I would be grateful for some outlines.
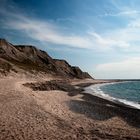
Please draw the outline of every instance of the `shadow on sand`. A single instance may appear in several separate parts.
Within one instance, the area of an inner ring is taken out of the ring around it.
[[[75,112],[77,113],[84,114],[86,116],[95,120],[97,120],[101,121],[109,119],[113,117],[118,116],[120,117],[130,125],[135,127],[140,128],[140,110],[131,108],[123,104],[116,103],[100,98],[96,96],[94,96],[90,94],[84,93],[80,93],[84,95],[82,97],[81,99],[83,100],[71,100],[68,104],[70,110]]]

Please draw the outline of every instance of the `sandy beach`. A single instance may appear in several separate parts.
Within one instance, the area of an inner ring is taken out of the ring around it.
[[[123,140],[132,139],[136,140],[140,139],[140,111],[129,108],[122,105],[116,104],[111,102],[92,95],[81,92],[77,92],[72,89],[73,94],[66,91],[58,90],[41,91],[32,89],[23,85],[23,84],[28,83],[42,81],[41,79],[25,78],[6,77],[0,79],[0,139],[3,140],[41,140],[45,139],[49,140],[62,139],[69,140],[73,139],[78,140],[84,140],[88,139],[99,140],[103,139],[110,140],[108,139]],[[107,81],[95,80],[88,79],[86,80],[75,80],[69,81],[70,85],[78,87],[84,87],[93,83],[101,83]],[[50,77],[50,78],[42,80],[45,81],[49,81],[55,78]]]

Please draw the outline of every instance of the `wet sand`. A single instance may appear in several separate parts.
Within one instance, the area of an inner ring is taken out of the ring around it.
[[[54,90],[44,91],[35,90],[35,91],[30,88],[23,85],[23,84],[28,83],[34,83],[38,79],[34,79],[24,78],[25,79],[9,77],[0,79],[0,140],[37,140],[42,139],[52,140],[59,139],[72,140],[70,139],[81,140],[89,139],[98,140],[104,139],[108,140],[110,139],[123,140],[132,139],[136,140],[140,139],[140,111],[132,109],[128,107],[114,103],[92,95],[85,93],[80,92],[76,93],[77,90],[72,89],[71,91]],[[83,87],[89,85],[87,84],[106,82],[104,81],[95,81],[87,79],[88,80],[76,80],[70,81],[70,84],[77,87]],[[48,81],[54,78],[49,78]]]

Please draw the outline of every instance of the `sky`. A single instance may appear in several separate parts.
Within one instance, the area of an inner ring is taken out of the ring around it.
[[[72,65],[78,66],[83,70],[89,72],[94,78],[99,79],[140,79],[140,0],[72,0],[0,0],[0,38],[4,38],[10,42],[14,44],[28,44],[33,45],[39,48],[48,52],[50,56],[60,59],[65,59]]]

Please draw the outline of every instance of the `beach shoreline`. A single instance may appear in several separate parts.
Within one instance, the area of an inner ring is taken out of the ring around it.
[[[108,81],[95,80],[91,79],[79,80],[68,80],[68,85],[62,84],[67,82],[63,79],[57,79],[59,81],[56,82],[56,78],[51,77],[47,80],[50,81],[54,80],[53,82],[49,83],[49,87],[51,83],[51,87],[49,90],[34,90],[30,88],[23,85],[23,84],[28,83],[39,83],[41,86],[46,80],[26,78],[8,78],[8,77],[0,80],[0,92],[1,90],[0,99],[1,99],[0,106],[1,117],[0,118],[0,139],[12,139],[12,137],[15,139],[36,139],[34,140],[43,139],[66,139],[70,140],[73,139],[78,140],[89,139],[98,140],[105,139],[109,140],[114,139],[118,140],[135,139],[140,139],[140,121],[139,117],[140,115],[140,111],[117,104],[111,102],[95,96],[85,93],[81,90],[77,89],[78,87],[83,88],[88,85],[93,84],[102,83]],[[58,90],[59,87],[57,83],[60,82],[60,85],[65,85],[62,89],[67,91]],[[48,85],[42,88],[46,88],[48,89]],[[54,90],[51,89],[54,88]]]
[[[89,85],[91,84],[88,85],[90,86],[85,87],[83,92],[86,93],[90,94],[94,96],[96,96],[100,98],[102,98],[106,100],[108,100],[114,103],[126,106],[134,109],[139,109],[140,111],[140,105],[137,103],[130,101],[128,101],[124,99],[118,98],[108,95],[110,94],[103,93],[105,92],[101,90],[100,87],[108,85],[116,84],[120,83],[133,82],[129,80],[130,81],[112,81],[100,83],[94,84]]]

